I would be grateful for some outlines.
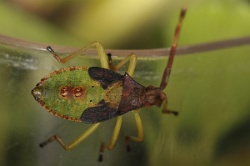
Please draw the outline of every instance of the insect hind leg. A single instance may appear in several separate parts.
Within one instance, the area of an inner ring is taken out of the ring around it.
[[[101,123],[97,123],[92,125],[91,124],[90,128],[89,128],[77,138],[70,143],[69,144],[65,144],[63,140],[57,135],[55,135],[51,137],[47,140],[41,143],[40,142],[40,147],[42,148],[48,144],[49,143],[54,142],[52,141],[57,141],[64,149],[68,151],[73,149],[74,148],[87,138],[89,136],[97,129],[100,124]]]

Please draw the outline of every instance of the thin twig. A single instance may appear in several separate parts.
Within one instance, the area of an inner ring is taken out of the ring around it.
[[[225,40],[212,42],[193,45],[187,46],[178,46],[176,55],[182,55],[198,53],[212,51],[220,49],[243,46],[245,45],[249,45],[250,43],[250,36],[246,36],[248,37],[243,37]],[[110,53],[114,56],[124,56],[128,55],[132,53],[136,54],[138,56],[144,57],[161,56],[168,55],[170,50],[170,48],[161,48],[157,49],[128,49],[124,50],[114,49],[106,49],[106,53]],[[0,44],[12,46],[16,47],[20,47],[28,49],[32,49],[36,50],[47,51],[46,48],[48,44],[45,44],[27,41],[6,36],[2,35],[0,35]],[[80,48],[77,48],[69,47],[54,45],[49,44],[51,46],[60,53],[70,53],[75,51]],[[97,54],[96,50],[90,49],[85,52],[85,54],[90,55],[97,55]]]

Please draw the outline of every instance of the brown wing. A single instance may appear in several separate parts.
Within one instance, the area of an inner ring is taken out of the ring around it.
[[[82,122],[87,123],[95,123],[105,121],[113,118],[119,116],[117,109],[109,107],[107,103],[103,100],[99,102],[97,106],[89,108],[86,109],[81,116],[81,118]]]
[[[88,108],[83,112],[80,119],[85,123],[95,123],[105,121],[116,117],[126,113],[132,110],[134,110],[142,107],[142,104],[140,100],[140,96],[144,91],[145,87],[141,85],[135,81],[126,73],[125,75],[121,75],[112,71],[106,69],[100,68],[96,68],[96,67],[91,69],[93,79],[100,81],[102,84],[102,86],[106,87],[113,82],[118,80],[122,80],[123,82],[122,87],[123,85],[123,90],[121,100],[118,109],[117,108],[113,108],[109,106],[109,103],[107,103],[103,100],[98,103],[97,106]]]
[[[90,67],[88,70],[89,75],[92,79],[100,82],[103,88],[104,89],[105,89],[111,84],[116,81],[122,80],[124,76],[118,73],[116,73],[108,69],[106,69],[98,67]]]

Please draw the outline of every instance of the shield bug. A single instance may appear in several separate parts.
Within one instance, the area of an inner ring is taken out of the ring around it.
[[[101,122],[114,118],[117,118],[112,137],[109,144],[102,143],[100,147],[99,161],[102,161],[102,156],[104,149],[113,149],[116,143],[120,130],[122,122],[122,115],[130,111],[132,111],[134,115],[138,132],[138,136],[125,136],[125,143],[129,152],[130,148],[128,142],[130,141],[141,142],[144,136],[142,122],[138,112],[141,108],[155,105],[159,107],[163,105],[163,113],[171,113],[177,116],[177,112],[173,111],[167,110],[167,99],[166,95],[163,91],[167,86],[175,54],[179,35],[182,23],[186,12],[186,7],[181,10],[178,24],[177,24],[171,49],[168,61],[162,77],[161,83],[159,87],[150,86],[146,87],[138,83],[132,78],[136,64],[136,56],[132,53],[114,67],[112,63],[112,59],[110,54],[106,55],[103,46],[98,42],[94,42],[79,50],[78,51],[63,58],[56,54],[52,48],[48,46],[47,49],[59,63],[65,63],[77,56],[81,53],[90,48],[96,48],[101,62],[101,67],[88,67],[76,66],[64,68],[53,72],[41,79],[41,80],[32,91],[32,94],[36,100],[46,109],[53,114],[67,120],[92,124],[87,130],[69,144],[65,144],[59,136],[55,135],[40,144],[40,148],[53,141],[57,141],[66,150],[71,150],[84,140],[96,130]],[[127,72],[123,75],[114,72],[118,70],[129,61],[129,66]]]

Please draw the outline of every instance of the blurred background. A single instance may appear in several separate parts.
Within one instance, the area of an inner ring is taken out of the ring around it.
[[[181,6],[184,4],[188,6],[188,13],[185,19],[185,26],[182,31],[180,42],[189,41],[184,44],[190,44],[242,36],[249,33],[249,0],[226,0],[218,1],[214,0],[210,1],[202,0],[177,1],[171,0],[159,0],[155,1],[151,0],[134,2],[133,0],[119,2],[110,0],[99,2],[100,1],[74,0],[56,0],[52,1],[48,0],[37,0],[33,1],[25,0],[12,0],[10,1],[1,1],[1,13],[0,18],[1,22],[0,33],[6,35],[27,40],[49,43],[53,43],[70,46],[77,46],[81,47],[93,41],[100,41],[107,48],[130,48],[138,49],[141,48],[156,48],[170,46],[166,41],[171,41]]]
[[[105,151],[103,164],[97,162],[99,146],[103,141],[108,143],[116,120],[106,122],[92,135],[71,152],[66,152],[55,142],[40,150],[38,144],[54,134],[58,134],[68,143],[87,129],[89,125],[65,121],[50,114],[35,101],[29,91],[47,74],[57,69],[71,65],[96,66],[100,64],[97,58],[89,55],[78,57],[64,65],[58,64],[47,51],[18,47],[18,42],[8,45],[4,44],[0,37],[0,114],[0,165],[6,166],[19,165],[125,165],[164,165],[173,166],[184,165],[216,165],[220,166],[249,165],[250,161],[250,95],[249,91],[250,75],[250,46],[245,46],[176,57],[169,84],[166,90],[169,101],[169,108],[180,112],[178,117],[162,114],[160,109],[155,107],[142,109],[141,114],[144,126],[145,138],[142,143],[131,143],[132,152],[127,153],[123,143],[123,137],[128,134],[137,135],[133,114],[129,113],[124,116],[124,121],[116,148],[112,151]],[[0,34],[23,40],[51,45],[57,45],[79,48],[93,41],[100,41],[105,48],[122,49],[140,49],[165,48],[170,46],[181,7],[185,4],[188,8],[187,14],[183,24],[179,44],[182,46],[235,38],[250,36],[250,0],[189,0],[185,1],[163,0],[114,1],[78,0],[36,0],[32,1],[24,0],[2,1],[0,3]],[[139,57],[134,79],[144,85],[159,85],[162,73],[167,61],[167,56],[156,57],[152,55],[151,57]],[[115,63],[122,58],[114,57]],[[126,71],[126,66],[120,72]]]

